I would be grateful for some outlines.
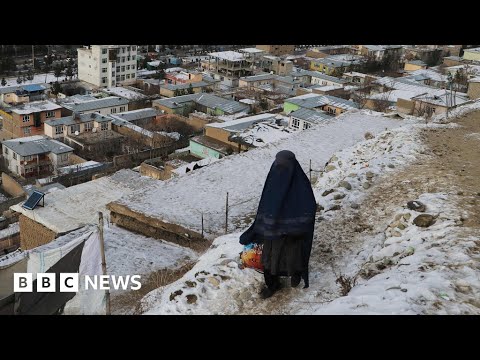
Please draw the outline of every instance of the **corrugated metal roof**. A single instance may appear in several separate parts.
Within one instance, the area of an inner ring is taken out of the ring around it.
[[[93,110],[112,107],[117,106],[126,105],[130,102],[128,100],[120,97],[113,96],[99,99],[91,100],[79,103],[63,103],[62,106],[76,113]]]
[[[257,123],[267,121],[271,121],[278,115],[276,114],[265,113],[267,114],[261,114],[228,121],[221,123],[214,123],[206,125],[206,127],[222,128],[227,130],[234,131],[241,131],[246,129],[250,126]]]
[[[337,83],[342,84],[346,83],[348,81],[345,79],[327,75],[317,71],[301,70],[299,71],[295,71],[290,74],[292,76],[309,76],[313,78],[317,78]]]
[[[190,102],[194,102],[201,105],[211,109],[215,109],[218,108],[227,113],[231,114],[239,112],[248,110],[250,108],[246,105],[236,101],[225,99],[211,94],[205,93],[201,93],[199,94],[192,94],[175,97],[167,99],[154,100],[154,102],[172,109],[183,107],[185,103]]]
[[[108,116],[114,119],[119,119],[129,121],[137,121],[141,119],[150,118],[154,117],[157,115],[157,111],[155,109],[151,108],[148,108],[144,109],[140,109],[121,113],[115,114],[111,114]]]
[[[251,76],[242,77],[239,79],[247,82],[256,81],[268,80],[276,78],[274,74],[265,73],[265,74],[264,74],[255,75]]]
[[[73,152],[74,149],[58,141],[51,139],[43,134],[35,136],[20,138],[4,141],[2,143],[3,146],[7,147],[13,151],[21,156],[25,156],[41,154],[48,153],[53,152],[51,153],[59,154],[69,152]]]
[[[54,119],[45,121],[45,125],[46,124],[50,126],[69,125],[73,125],[79,122],[84,123],[93,121],[100,122],[108,122],[113,120],[106,116],[96,113],[89,113],[87,114],[80,114],[76,115],[75,121],[72,116],[63,117],[58,119]]]
[[[345,110],[349,110],[357,108],[359,106],[352,101],[348,100],[329,95],[306,94],[304,95],[284,100],[286,102],[295,104],[303,108],[312,109],[326,105],[334,106]]]
[[[303,109],[300,109],[290,113],[289,116],[314,123],[319,123],[328,120],[335,118],[325,112],[311,110],[301,108]]]

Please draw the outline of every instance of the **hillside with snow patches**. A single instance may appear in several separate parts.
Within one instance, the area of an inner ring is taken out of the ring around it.
[[[429,153],[422,143],[421,131],[426,127],[450,127],[455,125],[424,124],[423,119],[408,117],[392,126],[379,126],[368,141],[363,138],[368,128],[363,127],[358,136],[351,135],[352,123],[344,121],[341,134],[347,139],[341,147],[329,146],[299,153],[300,164],[305,165],[305,158],[312,158],[313,168],[321,171],[313,173],[313,187],[317,203],[324,209],[317,218],[314,246],[310,263],[310,289],[284,289],[267,300],[261,300],[258,294],[263,285],[263,275],[252,270],[241,268],[239,257],[242,247],[238,242],[240,234],[247,224],[231,233],[216,238],[208,251],[200,256],[195,266],[177,281],[152,291],[142,299],[139,313],[148,314],[423,314],[452,314],[477,313],[478,307],[473,307],[471,295],[461,295],[463,290],[480,294],[480,280],[471,254],[475,233],[464,233],[458,225],[466,215],[457,204],[455,195],[435,192],[421,194],[417,199],[425,204],[435,219],[433,225],[425,228],[414,225],[413,221],[419,213],[393,201],[388,212],[383,211],[383,217],[370,216],[384,209],[374,209],[380,205],[371,203],[372,189],[379,184],[385,184],[378,191],[388,197],[389,180],[402,171],[407,171],[410,164]],[[342,217],[344,226],[352,226],[362,211],[369,214],[371,231],[356,230],[355,244],[347,252],[338,241],[346,232],[336,224]],[[308,136],[321,137],[333,141],[340,129],[329,131],[331,124],[309,132]],[[352,116],[380,122],[392,122],[376,114],[363,111]],[[342,277],[351,281],[351,288],[343,294],[338,280]],[[268,168],[255,175],[261,189]],[[256,202],[244,211],[255,211]],[[269,157],[284,146],[276,146]],[[263,164],[270,164],[271,158],[265,157]],[[245,156],[251,157],[254,152],[248,152]],[[468,105],[471,110],[476,109],[475,105]]]

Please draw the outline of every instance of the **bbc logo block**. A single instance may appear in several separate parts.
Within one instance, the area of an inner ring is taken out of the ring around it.
[[[56,277],[56,273],[38,273],[36,281],[36,292],[56,292],[57,288]],[[60,273],[59,282],[59,286],[60,292],[78,292],[79,286],[79,273]],[[32,292],[34,282],[32,273],[14,273],[14,292]]]

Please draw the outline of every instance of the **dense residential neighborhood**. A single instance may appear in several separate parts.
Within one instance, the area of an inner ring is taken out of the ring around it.
[[[140,274],[142,287],[139,291],[90,292],[82,288],[58,310],[63,314],[480,314],[479,231],[480,51],[477,45],[172,45],[4,45],[0,53],[0,139],[1,143],[0,234],[0,314],[14,310],[22,314],[13,286],[13,273],[44,273],[82,242],[84,255],[101,240],[106,266],[102,274]],[[308,289],[286,287],[265,301],[258,297],[263,275],[243,265],[239,237],[253,223],[267,174],[279,150],[292,151],[311,185],[317,207]],[[92,260],[82,255],[81,264]]]

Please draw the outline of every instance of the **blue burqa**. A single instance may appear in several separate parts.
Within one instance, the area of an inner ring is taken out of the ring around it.
[[[252,243],[262,243],[266,241],[278,241],[286,237],[302,238],[302,261],[305,272],[303,276],[306,286],[308,286],[308,264],[312,246],[316,206],[315,198],[309,180],[292,152],[284,149],[278,153],[274,162],[271,167],[264,186],[254,223],[240,236],[240,243],[244,245]]]

